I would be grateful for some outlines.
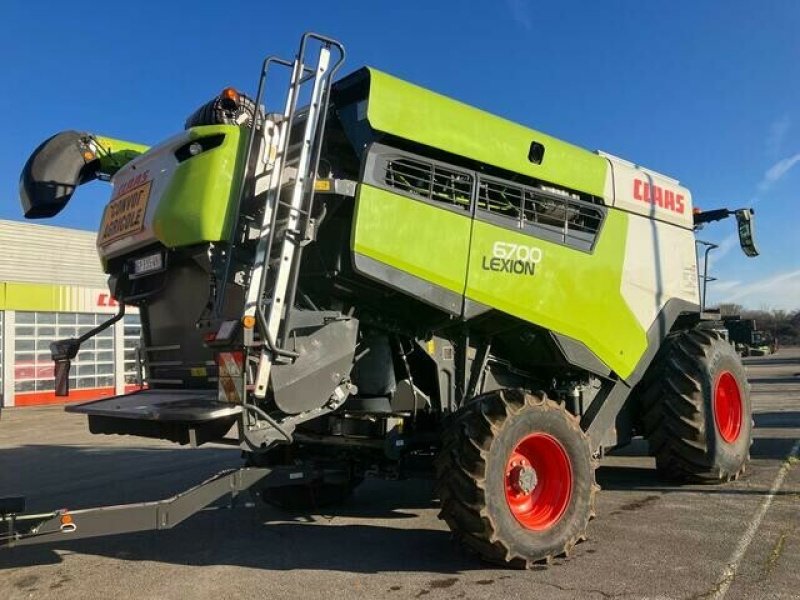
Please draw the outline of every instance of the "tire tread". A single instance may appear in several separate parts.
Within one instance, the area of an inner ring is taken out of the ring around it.
[[[445,434],[445,443],[436,462],[437,480],[436,490],[441,502],[439,517],[446,522],[458,540],[468,549],[490,562],[514,568],[529,568],[540,562],[550,563],[557,556],[567,556],[578,541],[586,539],[586,526],[595,513],[595,497],[599,488],[594,479],[595,462],[592,461],[592,480],[590,486],[589,515],[577,535],[565,541],[560,551],[539,556],[525,556],[516,550],[510,542],[502,539],[495,524],[485,508],[487,495],[485,474],[488,453],[493,439],[503,428],[509,418],[534,405],[545,410],[562,412],[576,435],[586,437],[577,420],[559,404],[549,399],[543,394],[532,394],[519,390],[502,390],[478,396],[456,413],[449,432]]]
[[[730,472],[718,469],[709,458],[703,390],[703,369],[707,368],[714,344],[725,343],[720,335],[711,329],[696,329],[670,334],[641,385],[642,421],[645,436],[648,440],[651,454],[655,455],[658,473],[668,479],[682,481],[719,482],[739,478],[746,465]],[[746,382],[742,394],[749,394],[749,386]]]

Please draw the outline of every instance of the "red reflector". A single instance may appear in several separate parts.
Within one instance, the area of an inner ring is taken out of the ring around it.
[[[213,331],[204,335],[204,341],[207,342],[212,342],[216,339],[216,335]]]

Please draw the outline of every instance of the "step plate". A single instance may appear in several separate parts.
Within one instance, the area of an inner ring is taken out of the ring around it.
[[[66,407],[67,412],[98,416],[139,420],[166,421],[177,421],[187,423],[195,423],[235,416],[241,412],[241,407],[218,401],[217,390],[166,390],[156,389],[136,392],[129,394],[102,399]]]

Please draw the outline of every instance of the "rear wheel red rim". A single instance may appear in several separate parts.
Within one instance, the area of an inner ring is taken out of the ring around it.
[[[741,432],[743,410],[740,390],[737,382],[733,374],[727,371],[723,371],[716,380],[714,392],[714,414],[716,426],[723,440],[728,443],[733,443],[738,439]]]
[[[552,436],[544,433],[535,433],[527,436],[518,443],[507,462],[505,474],[505,491],[507,503],[512,514],[521,525],[530,530],[541,531],[553,527],[562,517],[570,502],[572,490],[572,470],[570,460],[562,444]]]

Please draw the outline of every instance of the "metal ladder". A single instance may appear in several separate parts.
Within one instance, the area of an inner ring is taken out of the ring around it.
[[[257,235],[258,242],[246,290],[243,322],[252,326],[245,329],[245,346],[259,347],[258,366],[252,383],[255,397],[261,400],[266,396],[272,363],[294,359],[297,355],[280,347],[283,327],[294,300],[302,245],[309,240],[307,229],[313,205],[313,190],[324,131],[332,79],[344,60],[344,50],[341,44],[329,38],[313,33],[305,33],[294,61],[270,57],[264,61],[256,102],[257,111],[261,105],[269,66],[275,64],[291,68],[291,77],[282,118],[263,121],[260,140],[256,139],[256,127],[252,127],[247,159],[248,166],[257,144],[263,152],[264,170],[254,178],[254,195],[265,194],[265,205]],[[316,67],[306,67],[305,60],[310,41],[318,42],[319,48]],[[308,107],[298,112],[298,103],[306,86],[311,86]],[[331,57],[334,48],[339,56]]]

